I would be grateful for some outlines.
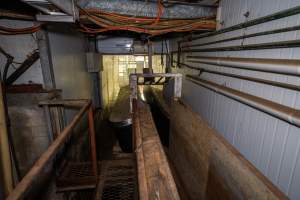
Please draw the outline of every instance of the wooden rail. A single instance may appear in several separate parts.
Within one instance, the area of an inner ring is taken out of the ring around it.
[[[73,107],[73,106],[77,107],[81,105],[81,109],[74,117],[70,123],[64,128],[62,132],[58,134],[58,136],[51,144],[45,152],[44,152],[25,176],[16,186],[12,192],[11,192],[7,198],[7,200],[17,200],[25,197],[27,193],[30,189],[35,180],[36,180],[44,168],[49,162],[57,153],[62,146],[72,133],[72,129],[76,126],[85,113],[88,111],[89,129],[89,133],[93,167],[93,171],[96,179],[97,177],[97,166],[96,147],[94,126],[94,122],[92,106],[90,100],[80,100],[82,101],[74,100],[75,101],[69,100],[64,101],[50,101],[47,105],[53,105],[69,106]],[[44,106],[48,103],[43,102]]]
[[[138,171],[139,193],[139,199],[142,200],[160,199],[161,200],[178,200],[180,199],[174,179],[172,174],[164,151],[157,132],[151,113],[149,106],[133,98],[133,121],[134,139],[135,149],[137,160]]]

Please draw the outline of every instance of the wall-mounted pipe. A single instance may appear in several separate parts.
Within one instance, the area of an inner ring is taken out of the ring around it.
[[[266,99],[249,94],[233,89],[205,80],[198,78],[194,76],[187,75],[188,80],[192,81],[194,83],[213,91],[230,98],[252,107],[280,119],[297,126],[300,127],[300,110],[294,109],[290,107],[282,105]]]
[[[289,32],[293,31],[300,30],[300,26],[291,26],[291,27],[275,29],[267,31],[260,32],[246,35],[238,36],[225,39],[217,40],[215,41],[198,44],[189,45],[185,45],[180,48],[182,48],[199,47],[214,44],[225,42],[233,41],[238,40],[255,37],[267,35],[280,33]]]
[[[265,84],[283,88],[298,91],[300,91],[300,86],[294,85],[291,84],[274,81],[257,78],[246,76],[222,72],[217,71],[213,70],[209,70],[204,68],[193,67],[189,65],[181,63],[178,63],[178,65],[181,65],[192,69],[199,70],[201,73],[204,72],[212,74],[215,74],[223,76],[235,78],[243,80]]]
[[[274,49],[279,48],[291,48],[300,47],[300,40],[290,40],[288,41],[284,41],[265,43],[253,44],[245,45],[231,46],[219,47],[211,48],[195,49],[191,49],[181,50],[181,52],[209,52],[228,51],[234,51],[253,50]]]
[[[277,12],[270,15],[269,15],[255,19],[242,23],[235,25],[232,26],[227,28],[221,29],[217,31],[200,35],[195,37],[192,37],[186,40],[182,40],[182,42],[187,42],[211,36],[217,35],[228,32],[241,29],[268,22],[279,19],[287,17],[298,14],[300,14],[300,6],[297,6],[292,8]]]
[[[187,58],[191,59],[191,58],[196,60],[188,60],[188,62],[195,63],[209,64],[214,65],[226,67],[245,69],[252,70],[269,72],[276,73],[294,75],[300,75],[300,60],[275,59],[261,59],[251,58],[221,57],[213,57],[191,56],[187,56]]]

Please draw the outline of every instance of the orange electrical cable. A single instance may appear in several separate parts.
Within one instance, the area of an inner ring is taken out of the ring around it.
[[[19,28],[12,28],[8,27],[0,26],[0,34],[9,35],[26,34],[28,34],[36,32],[41,29],[41,24],[37,24],[39,25],[35,25],[31,27]]]
[[[157,9],[157,15],[155,18],[143,17],[134,17],[112,13],[105,11],[97,9],[80,9],[81,19],[87,19],[91,22],[99,27],[93,28],[85,26],[81,23],[79,30],[85,33],[90,34],[95,34],[107,31],[116,30],[124,30],[136,32],[141,33],[146,33],[153,36],[167,33],[172,32],[187,32],[200,29],[209,30],[215,29],[216,25],[215,20],[211,20],[212,17],[201,18],[197,19],[161,19],[163,12],[164,8],[160,0],[158,0]]]

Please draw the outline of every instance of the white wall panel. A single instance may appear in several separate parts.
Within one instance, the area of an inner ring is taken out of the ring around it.
[[[300,129],[297,127],[253,108],[201,87],[189,81],[185,80],[183,83],[183,100],[192,106],[194,110],[202,115],[208,122],[208,123],[220,133],[266,176],[285,193],[292,199],[300,199]],[[300,0],[223,0],[219,3],[222,9],[221,14],[221,19],[224,23],[222,28],[224,28],[293,7],[300,5]],[[300,109],[300,99],[299,92],[254,82],[236,79],[207,73],[202,73],[201,78],[264,98],[293,108]],[[300,48],[288,48],[284,49],[253,50],[239,51],[188,53],[184,55],[218,56],[245,57],[253,58],[300,59]],[[237,36],[286,27],[300,25],[300,14],[288,17],[244,29],[196,40],[188,43],[191,44],[199,44]],[[287,83],[298,85],[300,84],[300,77],[275,74],[264,72],[260,72],[216,66],[204,64],[198,64],[186,62],[186,63],[196,67],[208,68],[214,70]],[[300,31],[292,31],[292,32],[269,35],[197,47],[200,49],[227,46],[254,44],[281,41],[300,39]],[[181,73],[186,74],[197,73],[192,70],[182,69],[176,69]],[[173,44],[172,49],[176,51],[176,43],[174,40]],[[249,16],[247,19],[243,14],[249,11]]]

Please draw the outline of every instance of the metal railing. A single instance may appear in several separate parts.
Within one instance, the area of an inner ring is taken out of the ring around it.
[[[73,129],[79,122],[87,111],[88,113],[88,119],[89,131],[91,156],[92,160],[92,170],[96,180],[98,176],[97,162],[96,145],[94,122],[94,117],[92,105],[90,100],[55,100],[53,101],[44,101],[40,103],[40,105],[55,106],[60,106],[76,108],[80,108],[79,112],[75,115],[69,124],[58,134],[57,138],[53,140],[53,141],[48,148],[40,157],[35,163],[29,171],[24,177],[16,186],[12,192],[11,192],[7,198],[7,200],[17,200],[22,198],[26,196],[27,192],[30,190],[31,186],[41,173],[45,166],[56,156],[60,149],[72,134]]]

